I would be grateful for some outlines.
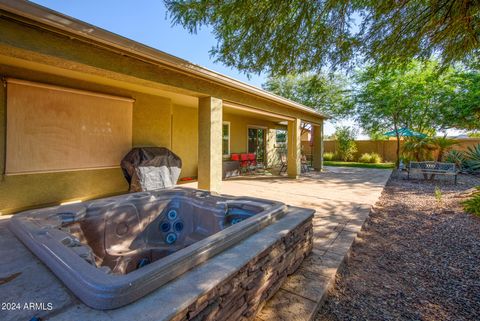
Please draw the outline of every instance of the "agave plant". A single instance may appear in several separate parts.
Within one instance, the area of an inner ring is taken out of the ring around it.
[[[464,168],[466,159],[464,153],[460,151],[456,150],[452,150],[450,151],[444,155],[443,160],[443,161],[456,164],[456,165],[459,170],[463,170]]]
[[[480,144],[478,144],[474,146],[469,146],[465,152],[464,153],[466,159],[464,163],[468,170],[472,172],[480,172]]]

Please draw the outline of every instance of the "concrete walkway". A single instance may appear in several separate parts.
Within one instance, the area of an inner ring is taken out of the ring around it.
[[[316,210],[314,221],[314,247],[313,252],[303,263],[294,275],[290,276],[287,281],[272,299],[268,302],[257,316],[256,321],[275,321],[286,320],[291,321],[312,320],[325,297],[328,289],[333,282],[337,271],[347,254],[357,234],[369,214],[371,207],[379,197],[391,173],[391,170],[337,167],[326,167],[324,172],[320,173],[316,172],[307,174],[296,180],[280,177],[251,178],[247,177],[228,180],[222,183],[222,194],[243,195],[265,198],[280,201],[290,205],[312,208]],[[188,187],[196,187],[196,183],[189,183]]]

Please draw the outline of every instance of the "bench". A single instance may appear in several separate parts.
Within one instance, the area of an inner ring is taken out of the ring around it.
[[[430,180],[436,175],[453,175],[455,178],[455,184],[457,184],[457,178],[458,172],[454,163],[448,163],[429,161],[425,161],[423,162],[410,162],[407,168],[408,175],[407,178],[408,180],[410,177],[410,173],[418,172],[424,174],[425,178],[427,178],[427,175],[430,174]]]

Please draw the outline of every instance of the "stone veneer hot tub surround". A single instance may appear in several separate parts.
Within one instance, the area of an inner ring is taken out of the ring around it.
[[[313,246],[313,231],[312,220],[314,211],[300,208],[289,207],[286,217],[282,220],[268,227],[264,230],[248,239],[238,246],[218,258],[219,263],[230,258],[236,262],[231,262],[230,271],[223,279],[218,280],[209,290],[194,298],[193,302],[182,309],[176,309],[171,315],[167,315],[159,320],[188,321],[212,320],[216,321],[239,320],[245,321],[254,319],[256,314],[260,311],[265,303],[278,291],[289,275],[293,274],[311,251]],[[243,261],[238,259],[239,252],[251,249],[251,253],[245,253]],[[261,251],[258,247],[259,242],[265,242]]]
[[[70,289],[87,304],[95,308],[114,308],[131,302],[148,293],[192,268],[265,227],[277,221],[281,222],[284,215],[293,211],[278,202],[247,198],[218,197],[202,191],[186,189],[177,189],[152,193],[140,193],[88,202],[86,204],[52,208],[22,213],[12,218],[11,228],[28,247],[39,256]],[[165,250],[168,233],[152,233],[152,225],[156,231],[161,229],[172,208],[176,208],[188,237],[178,235],[179,245],[169,252]],[[127,246],[125,246],[124,230],[118,231],[119,224],[111,224],[110,216],[122,218],[119,223],[127,222],[130,227],[143,226],[141,230],[127,237]],[[148,251],[148,258],[153,261],[159,260],[139,269],[137,262],[145,256],[145,246]],[[148,219],[146,214],[137,215],[146,209],[153,209],[157,214]],[[90,222],[87,226],[94,228],[93,234],[87,230],[78,224],[84,221]],[[233,226],[231,219],[237,216],[245,220]],[[132,269],[131,259],[136,264]],[[100,269],[95,268],[94,259]],[[201,222],[191,223],[199,218]],[[90,245],[94,255],[88,250]],[[117,239],[118,234],[123,238]]]

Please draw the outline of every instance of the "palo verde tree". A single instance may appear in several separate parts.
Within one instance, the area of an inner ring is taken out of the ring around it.
[[[347,88],[347,79],[339,74],[332,74],[328,75],[321,73],[303,73],[296,75],[291,75],[275,77],[269,77],[266,82],[262,87],[267,90],[278,95],[312,108],[321,113],[330,117],[335,120],[344,117],[351,108],[350,92]],[[308,124],[302,124],[302,133],[307,128]]]
[[[218,61],[248,73],[268,72],[282,75],[307,71],[319,70],[324,66],[348,66],[352,59],[359,57],[375,65],[388,65],[408,62],[413,58],[430,58],[433,52],[440,58],[443,65],[462,60],[472,61],[478,56],[480,31],[480,1],[446,0],[416,1],[336,0],[317,0],[313,1],[297,0],[284,1],[272,0],[246,0],[218,1],[196,0],[164,0],[174,24],[180,24],[191,32],[195,32],[204,25],[210,25],[218,43],[211,51]]]
[[[273,77],[269,77],[264,85],[262,85],[263,89],[267,90],[271,92],[314,109],[333,118],[342,118],[351,107],[350,92],[348,88],[347,79],[339,74],[333,74],[327,75],[323,73],[302,73],[302,74]]]
[[[428,61],[424,63],[414,60],[405,66],[389,69],[370,67],[359,72],[356,77],[355,112],[357,120],[364,130],[369,133],[377,133],[405,127],[428,134],[434,134],[438,131],[450,128],[468,129],[477,125],[480,113],[478,101],[478,87],[470,82],[479,74],[474,72],[449,67],[439,73],[437,61]],[[398,142],[397,147],[397,157],[400,152]]]

